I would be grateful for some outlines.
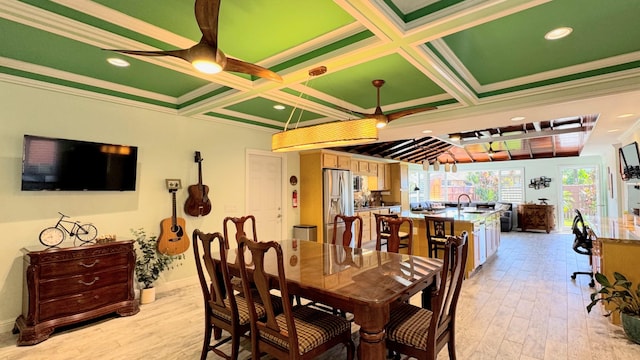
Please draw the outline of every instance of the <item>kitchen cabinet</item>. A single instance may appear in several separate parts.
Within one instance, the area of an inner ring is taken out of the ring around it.
[[[369,162],[365,161],[358,161],[358,171],[361,173],[368,174],[369,172]]]
[[[373,162],[369,162],[368,167],[368,174],[372,176],[378,176],[378,164]]]
[[[328,168],[351,170],[351,158],[348,156],[331,153],[322,153],[322,168]]]
[[[352,171],[352,175],[360,173],[359,172],[359,164],[357,160],[353,159],[352,159],[350,163],[350,170]]]
[[[369,211],[356,211],[358,212],[354,213],[362,218],[362,243],[363,245],[367,242],[372,240],[371,232],[371,224],[370,220],[371,216],[371,212]],[[356,228],[356,233],[358,230],[356,226]]]
[[[389,163],[390,183],[387,189],[391,191],[385,200],[392,203],[400,203],[403,209],[408,209],[409,205],[408,180],[408,164],[402,163]]]
[[[379,163],[377,167],[377,179],[378,185],[377,189],[380,190],[385,190],[389,189],[389,183],[390,185],[389,177],[388,164]]]
[[[139,311],[138,302],[134,299],[133,276],[135,261],[135,254],[132,240],[85,246],[38,250],[23,249],[24,271],[23,312],[16,320],[13,332],[19,332],[17,345],[32,345],[46,340],[57,327],[78,323],[114,312],[122,316],[134,315]]]

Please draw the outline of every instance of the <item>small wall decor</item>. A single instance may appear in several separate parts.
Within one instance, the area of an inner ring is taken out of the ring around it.
[[[549,187],[550,181],[551,183],[551,178],[545,177],[546,176],[542,176],[540,177],[531,179],[529,186],[529,188],[540,189]]]

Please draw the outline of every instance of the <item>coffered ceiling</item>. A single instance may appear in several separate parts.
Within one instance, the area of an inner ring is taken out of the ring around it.
[[[230,72],[208,75],[197,72],[186,62],[172,57],[142,57],[115,53],[101,49],[165,50],[187,48],[199,41],[201,35],[194,17],[194,0],[0,0],[0,80],[40,87],[197,118],[235,123],[262,128],[269,132],[280,131],[296,107],[293,119],[302,126],[355,117],[353,112],[371,113],[376,106],[376,90],[370,82],[378,78],[387,81],[381,89],[381,107],[385,113],[429,105],[438,109],[400,118],[380,131],[380,142],[433,137],[447,143],[450,134],[516,126],[540,129],[546,124],[568,118],[591,118],[593,123],[584,139],[586,153],[597,154],[635,124],[640,115],[640,28],[637,24],[640,2],[636,0],[466,0],[222,0],[219,18],[219,46],[230,57],[257,64],[277,72],[283,79],[282,83]],[[545,41],[544,34],[562,25],[574,29],[567,38]],[[127,60],[131,66],[119,69],[106,62],[111,56]],[[323,64],[328,70],[325,74],[310,78],[308,71]],[[517,115],[526,118],[517,122],[510,120]],[[278,103],[285,106],[284,110],[273,109]]]

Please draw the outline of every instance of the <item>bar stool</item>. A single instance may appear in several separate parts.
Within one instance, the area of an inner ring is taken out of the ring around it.
[[[429,257],[433,258],[437,257],[438,250],[442,250],[444,252],[448,237],[454,236],[454,218],[450,218],[433,216],[425,216],[424,219],[426,226],[426,235],[429,252]]]
[[[398,214],[381,214],[373,213],[376,221],[376,237],[380,239],[380,246],[387,245],[388,238],[390,237],[390,233],[389,226],[387,221],[378,221],[378,219],[383,218],[398,218]],[[409,233],[403,231],[399,231],[398,235],[400,239],[400,248],[406,248],[409,237]],[[377,248],[379,251],[381,249]]]
[[[394,214],[389,214],[394,216],[383,216],[377,217],[377,229],[383,229],[383,222],[387,227],[387,242],[386,244],[387,252],[393,252],[398,253],[400,248],[406,247],[408,254],[412,254],[413,224],[413,219],[406,217],[399,217]],[[376,250],[381,251],[383,235],[383,231],[378,231],[376,242]],[[409,227],[409,233],[401,232],[400,228],[405,222]]]

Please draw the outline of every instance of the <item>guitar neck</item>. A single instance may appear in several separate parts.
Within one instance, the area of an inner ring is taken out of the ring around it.
[[[172,227],[175,228],[177,224],[176,205],[176,192],[174,191],[172,191]]]

